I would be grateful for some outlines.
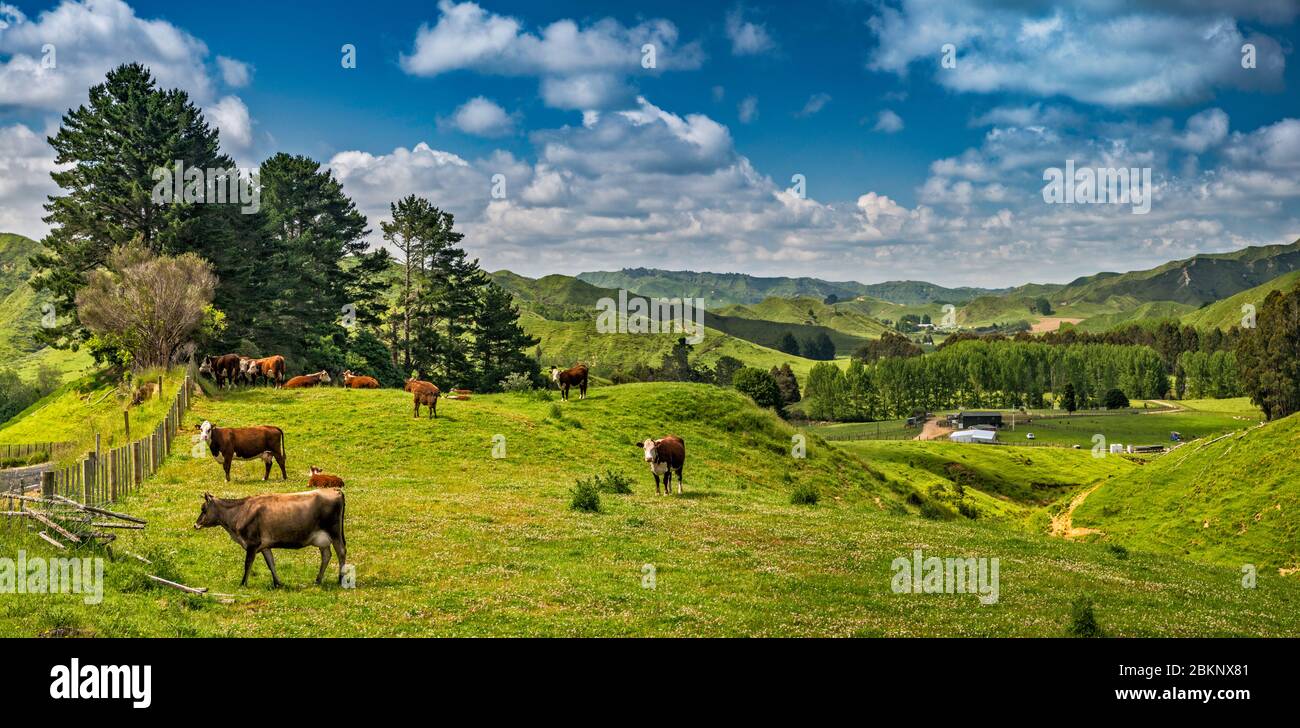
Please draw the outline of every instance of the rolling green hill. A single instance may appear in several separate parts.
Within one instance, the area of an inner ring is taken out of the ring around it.
[[[86,374],[93,360],[84,352],[59,351],[41,346],[32,338],[39,328],[42,317],[42,306],[28,283],[32,272],[28,260],[33,255],[40,251],[40,244],[22,236],[0,232],[0,361],[26,379],[31,380],[40,366],[56,367],[66,382]]]
[[[717,311],[721,315],[740,318],[823,327],[861,339],[877,338],[889,328],[863,310],[863,305],[856,302],[843,302],[828,306],[819,298],[804,296],[790,298],[770,297],[756,304],[727,306]],[[897,304],[884,304],[891,307]]]
[[[1293,271],[1273,279],[1267,282],[1193,311],[1185,313],[1180,317],[1183,323],[1205,329],[1217,328],[1226,330],[1234,326],[1241,326],[1243,316],[1242,305],[1252,304],[1259,308],[1269,293],[1275,290],[1288,291],[1300,284],[1300,271]]]
[[[78,595],[51,595],[37,610],[21,600],[0,600],[0,635],[195,636],[672,635],[681,636],[1058,636],[1070,621],[1070,603],[1080,592],[1092,595],[1099,624],[1113,636],[1300,635],[1297,581],[1261,572],[1259,589],[1243,590],[1236,566],[1209,566],[1135,551],[1120,559],[1104,546],[1038,536],[1013,523],[921,518],[903,496],[904,454],[885,463],[894,475],[811,438],[805,460],[790,457],[793,429],[729,391],[701,385],[661,384],[594,387],[587,400],[561,403],[518,393],[444,402],[437,420],[411,418],[408,395],[396,390],[244,390],[198,401],[184,421],[186,431],[205,418],[222,425],[275,424],[284,427],[291,480],[260,481],[259,462],[240,462],[226,484],[214,459],[191,457],[189,440],[180,437],[159,475],[114,508],[149,520],[146,530],[122,532],[114,552],[145,555],[151,565],[127,557],[106,563],[104,601],[88,607]],[[348,550],[357,588],[313,585],[319,556],[314,549],[276,552],[283,589],[272,590],[264,564],[256,563],[248,587],[239,587],[243,555],[224,532],[192,529],[205,490],[224,497],[303,490],[309,465],[318,465],[346,479]],[[997,603],[981,606],[973,594],[899,594],[892,591],[894,559],[909,559],[917,548],[928,556],[999,558],[1001,573]],[[657,496],[635,441],[672,430],[687,441],[686,495]],[[628,478],[631,494],[602,493],[598,514],[570,510],[573,482],[609,469]],[[25,529],[0,529],[0,549],[50,557],[53,549]],[[154,586],[146,573],[232,595],[229,603]],[[1001,482],[1011,497],[1032,474],[1022,462]],[[816,488],[817,505],[790,504],[794,487]],[[996,476],[997,463],[971,464],[981,478]],[[923,451],[916,454],[918,470],[936,467]],[[504,458],[491,456],[497,435],[505,439]],[[1065,461],[1050,465],[1053,479],[1070,469]]]

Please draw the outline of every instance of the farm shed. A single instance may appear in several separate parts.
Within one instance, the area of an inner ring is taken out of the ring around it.
[[[1002,413],[982,411],[971,411],[969,412],[962,412],[957,415],[957,424],[962,429],[967,429],[982,425],[1000,428],[1003,423]]]
[[[997,443],[997,433],[989,430],[970,429],[955,431],[949,435],[950,441],[964,443]]]

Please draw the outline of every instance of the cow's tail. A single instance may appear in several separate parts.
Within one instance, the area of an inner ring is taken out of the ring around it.
[[[280,441],[280,452],[279,454],[282,461],[287,460],[287,456],[285,440],[285,435],[283,429],[277,428],[280,432],[281,436]]]
[[[345,555],[346,553],[345,518],[346,510],[346,496],[340,489],[340,511],[339,534],[340,541],[343,545]]]

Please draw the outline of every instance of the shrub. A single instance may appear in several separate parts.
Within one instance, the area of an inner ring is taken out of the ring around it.
[[[549,409],[548,417],[558,420],[562,420],[564,417],[563,409],[559,403],[553,403]]]
[[[1127,396],[1124,392],[1116,388],[1112,388],[1106,392],[1103,399],[1103,403],[1106,409],[1120,409],[1129,407],[1130,402]]]
[[[760,407],[780,410],[782,403],[781,392],[775,379],[769,372],[753,367],[745,367],[734,374],[732,382],[735,389],[748,396]]]
[[[574,489],[571,491],[572,497],[570,509],[588,512],[600,512],[600,500],[599,491],[595,482],[591,480],[581,479],[576,481]]]
[[[505,392],[527,392],[533,390],[533,384],[532,379],[527,373],[517,372],[509,375],[499,382],[500,389]]]
[[[607,470],[602,474],[593,475],[593,482],[598,491],[619,494],[632,494],[631,481],[623,473],[611,470]]]
[[[819,493],[814,485],[806,483],[798,483],[793,489],[790,502],[796,505],[816,505],[819,499]]]
[[[1093,599],[1086,595],[1080,595],[1071,603],[1071,622],[1067,629],[1068,636],[1085,638],[1104,637],[1104,633],[1095,619]]]
[[[1129,554],[1127,548],[1122,545],[1116,544],[1111,544],[1107,547],[1109,552],[1113,554],[1118,559],[1123,560],[1128,558]]]

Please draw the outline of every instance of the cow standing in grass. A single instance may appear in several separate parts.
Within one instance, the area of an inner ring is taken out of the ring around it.
[[[211,454],[222,458],[226,481],[230,482],[230,469],[233,459],[249,460],[259,458],[265,463],[264,481],[269,479],[273,460],[279,463],[283,479],[287,480],[286,457],[284,446],[284,433],[280,428],[271,426],[261,426],[234,428],[220,428],[205,420],[200,426],[200,440],[208,443]]]
[[[430,382],[411,378],[406,381],[404,391],[413,393],[414,411],[414,417],[418,418],[421,405],[427,406],[431,419],[436,418],[436,409],[440,390]]]
[[[342,376],[342,380],[345,387],[355,389],[375,389],[379,388],[379,383],[374,377],[353,374],[350,370],[345,370]]]
[[[636,445],[643,450],[645,462],[650,465],[656,484],[656,493],[659,493],[661,475],[663,482],[663,495],[671,494],[672,474],[675,470],[677,477],[677,494],[682,494],[683,472],[685,453],[684,441],[680,437],[669,435],[659,439],[648,439]]]
[[[275,387],[279,387],[285,384],[285,376],[286,364],[283,356],[275,355],[259,359],[247,359],[243,364],[242,370],[245,378],[250,384],[256,384],[259,379],[266,379],[269,384]]]
[[[240,362],[241,358],[237,353],[217,356],[209,356],[205,357],[199,368],[199,373],[212,379],[219,386],[233,386],[240,372]]]
[[[588,366],[580,363],[566,370],[560,370],[552,365],[550,372],[552,380],[561,391],[562,399],[567,401],[569,392],[571,386],[578,386],[580,394],[580,399],[585,399],[588,383]]]
[[[315,387],[321,384],[328,384],[332,381],[326,369],[319,372],[312,374],[296,376],[284,383],[283,388],[289,389],[298,388],[306,388]]]
[[[271,573],[274,587],[281,586],[275,567],[272,548],[299,549],[314,545],[320,550],[321,562],[316,581],[320,585],[330,560],[331,545],[339,558],[339,582],[342,583],[346,561],[346,545],[344,524],[345,498],[342,489],[328,489],[289,494],[267,494],[238,499],[219,499],[205,492],[202,509],[194,526],[196,530],[220,525],[246,551],[242,586],[246,586],[253,561],[258,553],[262,554]]]

